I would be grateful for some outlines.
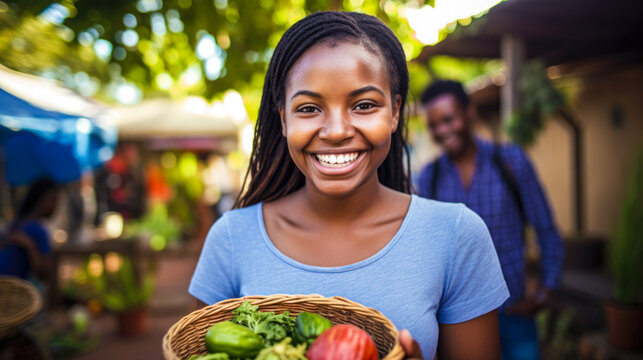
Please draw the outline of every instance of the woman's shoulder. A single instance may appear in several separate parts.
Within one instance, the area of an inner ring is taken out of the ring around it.
[[[423,198],[417,195],[414,195],[413,217],[416,222],[420,222],[421,226],[428,227],[436,227],[447,228],[455,232],[459,232],[471,228],[475,229],[481,227],[486,229],[486,225],[479,215],[462,203],[445,202]]]
[[[48,231],[44,225],[40,222],[36,220],[30,220],[22,223],[19,228],[20,231],[26,234],[33,239],[36,243],[41,244],[48,244],[49,234],[48,236]]]
[[[213,228],[224,228],[245,229],[249,227],[253,224],[258,224],[261,220],[261,209],[262,203],[257,203],[257,204],[235,209],[228,210],[221,215],[214,224]]]
[[[225,212],[222,216],[223,217],[231,219],[241,217],[247,217],[250,213],[255,213],[260,210],[263,204],[262,202],[244,207],[231,209]]]
[[[239,243],[239,239],[245,239],[256,238],[261,232],[262,225],[261,212],[261,203],[251,206],[229,210],[223,213],[215,222],[211,227],[206,239],[213,243],[224,243],[228,244],[232,239],[234,243]]]
[[[463,211],[467,208],[464,204],[460,203],[446,202],[425,198],[418,195],[413,195],[414,206],[413,208],[416,213],[420,213],[424,215],[429,215],[433,217],[443,218],[451,218],[461,216]]]
[[[413,202],[410,215],[415,226],[430,229],[435,229],[446,230],[452,233],[456,232],[462,222],[463,217],[468,217],[475,214],[462,203],[455,203],[439,201],[425,198],[417,195],[413,195]]]

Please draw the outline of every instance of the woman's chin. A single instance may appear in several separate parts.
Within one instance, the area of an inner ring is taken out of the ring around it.
[[[316,192],[322,195],[332,198],[339,198],[349,196],[355,193],[358,189],[358,185],[354,181],[350,180],[335,180],[331,181],[323,180],[321,181],[314,181],[313,186]]]

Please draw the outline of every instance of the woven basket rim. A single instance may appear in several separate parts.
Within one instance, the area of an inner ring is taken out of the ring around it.
[[[18,312],[10,314],[5,313],[8,304],[4,302],[10,300],[6,297],[0,296],[0,326],[0,330],[7,330],[21,325],[32,319],[41,309],[43,304],[42,297],[36,287],[27,281],[17,277],[8,275],[0,275],[0,287],[4,292],[10,289],[18,289],[25,293],[19,296],[24,299],[23,306]]]
[[[246,296],[227,299],[191,312],[172,325],[164,336],[162,341],[163,355],[166,360],[171,360],[180,359],[175,353],[171,346],[172,342],[172,338],[191,323],[205,317],[209,317],[222,312],[228,312],[234,310],[244,301],[249,301],[251,304],[263,306],[281,304],[311,303],[313,304],[317,303],[325,305],[340,305],[358,313],[367,314],[374,318],[386,328],[394,340],[394,344],[392,348],[382,360],[395,359],[402,359],[404,352],[399,340],[399,334],[398,330],[392,322],[377,310],[363,305],[340,296],[326,297],[319,294],[274,294],[266,296],[258,295]]]

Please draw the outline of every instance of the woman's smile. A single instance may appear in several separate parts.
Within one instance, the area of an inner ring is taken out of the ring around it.
[[[354,162],[359,156],[359,152],[351,152],[353,153],[337,154],[313,154],[317,159],[324,167],[335,168],[344,168],[348,166]]]
[[[350,174],[358,168],[359,164],[364,157],[365,152],[330,153],[316,153],[311,155],[312,160],[318,173],[323,176],[333,176],[335,177]]]

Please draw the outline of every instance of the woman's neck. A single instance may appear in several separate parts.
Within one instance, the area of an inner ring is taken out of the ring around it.
[[[375,178],[374,180],[364,184],[348,195],[343,195],[331,196],[321,193],[311,185],[307,184],[298,195],[300,204],[313,215],[324,220],[338,223],[341,222],[349,222],[360,217],[368,215],[379,204],[381,204],[394,192],[383,185]]]

